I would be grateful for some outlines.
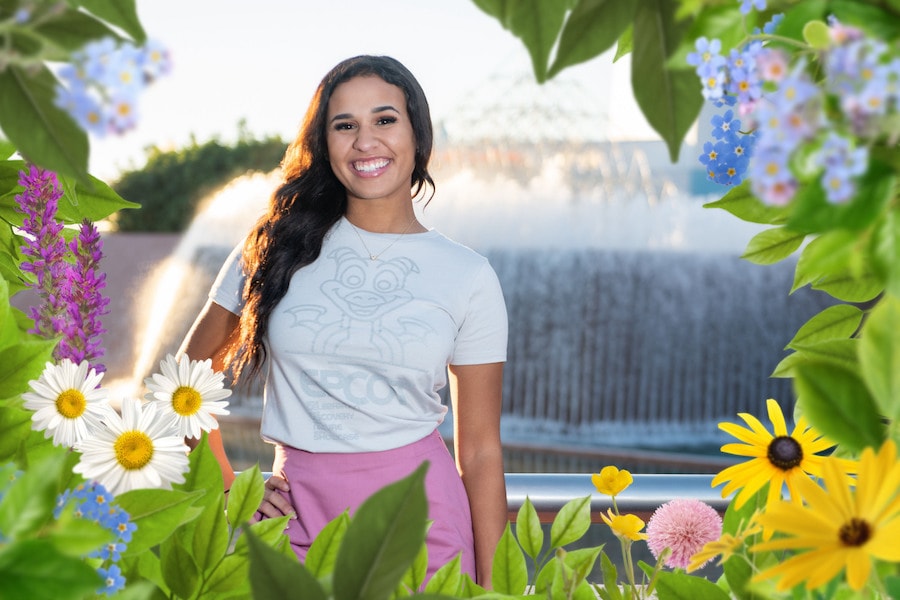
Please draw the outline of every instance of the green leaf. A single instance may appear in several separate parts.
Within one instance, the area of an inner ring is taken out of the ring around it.
[[[784,222],[787,217],[786,207],[771,206],[765,204],[752,193],[749,181],[745,181],[734,187],[720,199],[704,204],[704,208],[719,208],[727,211],[742,220],[754,223],[765,224],[779,224]]]
[[[214,594],[220,594],[227,597],[242,598],[250,598],[249,565],[249,557],[231,554],[224,557],[222,561],[218,566],[209,576],[204,585],[202,598]],[[291,568],[296,568],[296,564]]]
[[[24,239],[13,231],[12,227],[0,222],[0,279],[4,280],[7,287],[6,295],[0,301],[9,305],[8,299],[27,287],[26,282],[36,281],[32,274],[23,272],[19,269],[23,258],[20,248],[24,243]],[[29,324],[18,328],[23,331],[30,329],[32,321],[26,317],[22,312],[10,306],[9,309],[16,319],[28,320]],[[3,202],[0,198],[0,213],[2,213]],[[4,326],[5,335],[11,335]]]
[[[256,538],[276,549],[277,549],[287,556],[296,556],[292,550],[288,536],[284,533],[290,519],[289,515],[275,518],[267,518],[249,525],[244,525],[244,530],[248,529],[253,532]],[[235,545],[234,554],[248,556],[248,551],[246,537],[242,535],[239,536]]]
[[[248,531],[244,534],[248,539],[250,562],[250,582],[255,600],[268,600],[276,598],[294,598],[302,590],[304,600],[326,600],[327,596],[321,585],[304,566],[277,552],[257,539],[253,533]],[[387,597],[386,593],[382,598]]]
[[[634,48],[631,69],[631,81],[635,98],[649,124],[658,132],[668,146],[670,158],[673,162],[677,161],[681,144],[686,133],[698,116],[703,103],[699,80],[692,70],[673,70],[666,66],[668,58],[680,42],[686,25],[674,21],[675,2],[671,0],[645,0],[637,4],[634,23]]]
[[[131,556],[122,556],[119,562],[123,575],[129,582],[128,587],[132,586],[130,581],[138,577],[154,584],[167,598],[171,591],[165,581],[162,571],[161,562],[156,552],[143,552],[139,554]]]
[[[462,580],[461,571],[460,556],[458,553],[450,562],[446,563],[438,569],[426,585],[425,592],[431,594],[443,594],[455,597],[461,593],[462,589]]]
[[[763,231],[753,237],[741,257],[756,264],[765,265],[776,263],[786,258],[799,248],[807,234],[798,233],[783,227],[778,227]]]
[[[254,515],[262,502],[265,491],[265,483],[257,463],[250,468],[244,470],[236,477],[231,486],[229,493],[226,507],[228,520],[233,528],[249,521]]]
[[[701,37],[718,39],[721,43],[722,54],[727,57],[729,49],[737,47],[746,37],[744,21],[745,17],[740,12],[738,4],[729,2],[718,6],[704,6],[702,11],[697,11],[696,17],[678,48],[673,54],[668,64],[674,68],[691,68],[687,62],[687,55],[695,50],[695,40]],[[676,18],[690,16],[695,11],[683,11],[679,10]]]
[[[194,558],[188,549],[187,542],[182,535],[175,534],[164,541],[160,546],[160,555],[162,571],[167,584],[179,598],[192,598],[199,589],[200,581],[200,572]]]
[[[51,520],[59,489],[59,484],[66,462],[66,453],[60,449],[33,465],[17,478],[7,490],[0,502],[0,530],[6,538],[12,540],[33,535]]]
[[[70,508],[63,511],[45,532],[44,537],[49,541],[63,554],[77,558],[81,558],[115,540],[115,535],[97,522],[74,516],[74,509]]]
[[[537,595],[544,595],[552,585],[560,568],[560,562],[553,557],[551,560],[547,561],[534,578],[534,588]]]
[[[563,560],[565,565],[572,569],[574,575],[579,582],[584,581],[592,571],[597,558],[602,553],[603,545],[589,547],[576,549],[566,552]]]
[[[900,576],[894,575],[887,575],[884,580],[885,588],[889,595],[889,597],[896,598],[900,598]]]
[[[536,510],[528,497],[526,497],[525,501],[519,509],[516,521],[516,536],[520,545],[527,555],[535,561],[540,553],[543,544],[543,532],[538,514]]]
[[[878,160],[870,159],[869,168],[857,183],[857,190],[852,200],[843,204],[833,204],[828,202],[823,189],[820,184],[805,185],[800,187],[793,201],[793,211],[788,221],[788,226],[793,229],[810,233],[842,229],[857,232],[871,225],[892,197],[896,179],[891,168]]]
[[[146,34],[137,14],[135,0],[79,0],[79,4],[90,12],[111,24],[122,29],[129,34],[139,46],[146,41]]]
[[[569,500],[557,514],[551,526],[551,536],[550,545],[552,549],[562,547],[579,539],[588,531],[591,521],[591,495]]]
[[[422,544],[417,555],[408,569],[404,574],[398,586],[398,591],[397,596],[401,596],[407,593],[419,590],[424,586],[427,573],[428,563],[428,552],[426,544]]]
[[[829,47],[831,43],[828,25],[820,20],[807,22],[803,29],[803,39],[813,48],[820,51]]]
[[[32,430],[32,412],[15,406],[0,406],[0,461],[10,461],[17,460],[24,448],[30,446],[31,440],[36,440],[35,435],[40,436],[40,439],[44,439],[43,435]],[[45,442],[51,443],[49,439]]]
[[[5,160],[10,158],[16,151],[16,147],[8,140],[0,138],[0,160]],[[2,191],[3,187],[0,187],[0,191]]]
[[[86,134],[69,115],[54,104],[56,79],[48,69],[42,68],[34,76],[29,76],[19,67],[11,66],[0,72],[0,127],[26,159],[54,172],[86,181],[89,146]]]
[[[229,530],[224,508],[224,495],[218,493],[219,486],[211,489],[208,494],[217,500],[213,503],[204,505],[203,511],[198,518],[189,525],[190,537],[195,562],[201,573],[210,570],[225,556],[229,542]]]
[[[49,540],[41,539],[30,539],[17,543],[0,545],[0,578],[3,597],[12,599],[45,600],[80,600],[101,586],[102,582],[97,572],[82,559],[65,556],[59,552]]]
[[[853,451],[859,451],[868,446],[879,447],[885,436],[884,428],[872,397],[859,377],[852,372],[827,363],[809,363],[795,366],[794,381],[798,404],[809,421],[818,431],[833,441]]]
[[[852,372],[857,372],[859,367],[858,352],[859,339],[832,339],[810,344],[797,344],[795,348],[798,354],[803,357],[803,362],[816,362],[846,369]]]
[[[9,347],[0,352],[0,398],[6,398],[20,395],[29,389],[28,382],[39,378],[47,362],[52,360],[52,353],[57,344],[56,340],[44,340],[33,336],[29,339],[26,339],[14,346]],[[0,448],[4,444],[0,442]]]
[[[312,574],[319,579],[333,572],[340,546],[350,522],[349,511],[345,511],[327,524],[314,539],[307,553],[305,564]]]
[[[499,20],[502,26],[521,39],[530,54],[533,68],[537,81],[543,83],[547,78],[547,69],[551,51],[555,45],[569,6],[568,0],[522,0],[515,2],[504,0],[472,0],[480,9]]]
[[[633,48],[633,25],[626,28],[620,37],[617,44],[615,56],[613,58],[613,63],[617,62],[622,57],[632,52]]]
[[[807,321],[798,331],[785,348],[795,348],[799,346],[807,346],[827,340],[848,338],[856,332],[863,317],[863,312],[857,307],[846,304],[840,304],[828,307]]]
[[[849,302],[862,302],[874,298],[884,288],[872,274],[859,247],[857,235],[850,231],[838,230],[825,233],[809,242],[801,253],[796,266],[792,292],[810,283],[813,288],[824,291],[839,299]]]
[[[425,495],[424,480],[428,465],[427,460],[409,476],[378,491],[363,503],[356,512],[346,533],[337,558],[335,572],[342,574],[334,582],[335,600],[361,600],[383,598],[392,592],[416,556],[425,539],[427,524],[428,503]]]
[[[885,286],[886,291],[896,296],[900,296],[900,214],[896,211],[887,211],[882,219],[876,226],[873,232],[870,246],[871,266]]]
[[[859,362],[864,382],[870,391],[881,414],[893,420],[900,420],[900,298],[886,294],[871,311],[862,331],[859,347]]]
[[[204,433],[200,441],[189,455],[189,469],[185,476],[185,481],[172,487],[188,492],[197,491],[205,492],[198,503],[209,506],[218,505],[224,494],[217,491],[224,490],[223,478],[220,466],[208,443],[208,434]]]
[[[603,580],[605,589],[610,600],[622,600],[622,595],[618,585],[617,569],[605,552],[600,555]]]
[[[803,355],[794,352],[787,355],[778,363],[770,376],[774,378],[790,378],[794,377],[794,369],[797,364],[801,364],[805,361]]]
[[[14,309],[9,301],[9,285],[5,279],[0,279],[0,352],[13,346],[19,342],[21,335],[14,313]]]
[[[70,178],[60,177],[60,183],[65,192],[58,204],[57,219],[67,223],[79,224],[86,218],[95,222],[102,220],[118,210],[128,208],[139,208],[140,205],[126,200],[119,196],[111,187],[101,180],[89,175],[90,183],[86,185]]]
[[[751,579],[759,564],[770,552],[757,551],[752,553],[747,553],[747,557],[740,554],[733,555],[723,563],[723,572],[729,587],[739,600],[764,600],[752,591]],[[764,510],[767,500],[768,484],[764,486],[752,496],[738,510],[734,501],[730,501],[723,518],[723,532],[736,536],[746,529],[755,512]],[[745,539],[745,546],[751,545],[760,534]]]
[[[160,600],[159,590],[155,584],[148,581],[129,581],[126,576],[127,585],[124,589],[118,592],[113,596],[114,600]]]
[[[500,593],[516,595],[523,593],[528,582],[528,576],[525,558],[511,530],[511,526],[508,522],[495,550],[491,578],[491,583],[494,590]]]
[[[118,37],[113,30],[93,17],[81,11],[66,7],[61,11],[45,16],[33,28],[40,34],[51,40],[63,49],[69,52],[79,50],[89,42],[106,37]],[[68,55],[60,56],[60,60],[68,60]]]
[[[884,288],[882,283],[871,273],[856,275],[848,273],[840,273],[832,275],[824,276],[812,285],[813,289],[824,291],[833,297],[846,302],[865,302],[873,299],[883,292]]]
[[[633,0],[579,0],[565,22],[553,63],[547,74],[548,78],[552,78],[566,67],[590,60],[609,49],[632,23],[635,11]]]
[[[868,34],[884,40],[896,40],[900,35],[900,24],[898,24],[897,14],[900,10],[896,0],[890,0],[886,3],[892,6],[892,11],[883,6],[877,6],[876,3],[860,2],[856,0],[832,0],[829,7],[836,18],[842,23],[861,27]]]
[[[176,490],[150,489],[131,490],[116,497],[116,503],[131,516],[131,520],[137,527],[124,555],[136,555],[163,542],[182,526],[196,518],[202,513],[202,509],[195,507],[194,503],[203,495],[203,491],[187,492]]]
[[[656,589],[659,597],[664,600],[696,600],[700,597],[704,600],[729,600],[729,595],[715,584],[702,577],[692,576],[682,573],[677,573],[666,571],[661,571],[658,576]]]

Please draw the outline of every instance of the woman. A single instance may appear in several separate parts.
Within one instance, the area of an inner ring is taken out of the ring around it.
[[[259,374],[265,360],[265,387],[261,435],[277,446],[274,465],[259,512],[266,518],[294,513],[287,532],[300,560],[322,526],[348,508],[352,510],[378,489],[411,473],[424,460],[431,462],[425,482],[429,503],[429,576],[460,552],[463,569],[482,585],[489,585],[492,555],[508,519],[499,431],[502,371],[506,355],[507,313],[496,275],[484,258],[417,222],[412,200],[434,183],[427,169],[433,137],[428,105],[419,83],[403,65],[389,57],[359,56],[340,63],[321,82],[282,164],[284,183],[274,192],[269,209],[223,267],[207,303],[180,350],[194,360],[212,356],[218,369],[230,368],[238,381]],[[441,405],[437,392],[449,382],[455,425],[455,464],[436,429],[447,409]],[[222,467],[227,490],[234,477],[217,430],[209,438]]]

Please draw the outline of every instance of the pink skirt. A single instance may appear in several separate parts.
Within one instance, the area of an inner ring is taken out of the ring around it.
[[[425,483],[429,507],[428,518],[433,522],[427,534],[428,564],[427,579],[461,552],[461,570],[475,579],[474,544],[470,509],[466,492],[453,460],[439,432],[435,431],[423,439],[396,449],[364,453],[314,453],[276,444],[273,473],[289,481],[290,492],[285,494],[299,518],[290,521],[286,532],[298,557],[303,561],[312,542],[326,524],[348,509],[352,517],[358,507],[370,496],[383,487],[410,475],[424,461],[430,461]]]

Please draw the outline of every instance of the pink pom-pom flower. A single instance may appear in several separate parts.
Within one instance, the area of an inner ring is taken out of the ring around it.
[[[656,559],[667,548],[671,548],[671,552],[664,565],[670,568],[687,568],[692,556],[703,548],[706,543],[719,539],[722,532],[722,519],[712,507],[698,500],[692,499],[675,499],[660,506],[651,516],[646,530],[648,546]]]

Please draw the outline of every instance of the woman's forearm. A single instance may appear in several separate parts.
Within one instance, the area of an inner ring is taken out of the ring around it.
[[[508,520],[508,511],[502,457],[502,452],[498,445],[496,449],[481,451],[460,464],[462,480],[466,488],[472,515],[476,563],[477,583],[485,588],[491,589],[491,570],[497,543],[502,535]]]

